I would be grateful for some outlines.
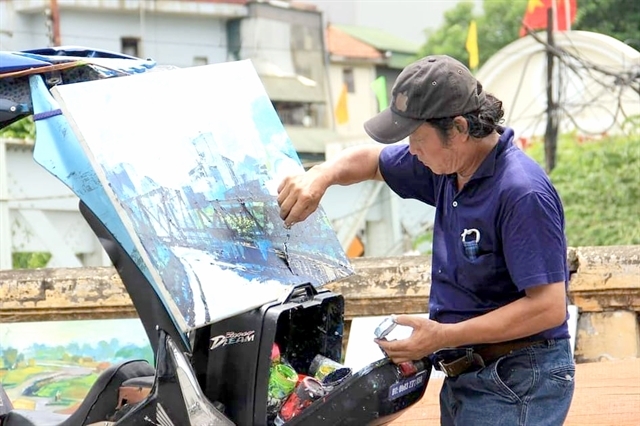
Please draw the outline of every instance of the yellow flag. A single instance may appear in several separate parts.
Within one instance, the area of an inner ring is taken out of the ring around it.
[[[466,42],[465,46],[467,51],[469,54],[469,68],[473,70],[478,67],[479,63],[479,55],[477,35],[477,26],[475,20],[472,20],[469,25],[468,33]]]
[[[343,85],[338,101],[335,111],[336,120],[338,124],[345,124],[349,119],[348,109],[347,102],[348,93],[346,84]]]
[[[387,87],[386,80],[385,76],[380,76],[371,83],[371,87],[377,99],[378,103],[378,111],[381,111],[389,106],[387,92]]]

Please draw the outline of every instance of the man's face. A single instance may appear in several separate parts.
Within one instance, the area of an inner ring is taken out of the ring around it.
[[[459,170],[465,156],[464,149],[466,144],[462,143],[461,138],[457,137],[460,134],[455,132],[455,136],[447,141],[443,140],[441,135],[434,127],[427,123],[425,123],[416,130],[409,138],[409,149],[410,153],[418,158],[423,164],[431,169],[436,174],[450,174],[455,173]]]

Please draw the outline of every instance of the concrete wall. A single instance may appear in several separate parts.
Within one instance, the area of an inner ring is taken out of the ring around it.
[[[570,283],[570,301],[580,309],[575,355],[578,362],[586,362],[640,357],[640,329],[638,319],[640,312],[640,246],[614,246],[569,249],[569,260],[572,277]],[[4,322],[135,317],[136,313],[115,270],[108,267],[28,270],[0,270],[0,324]],[[357,275],[330,285],[331,289],[344,295],[346,302],[346,320],[361,316],[426,312],[430,285],[430,258],[418,256],[407,256],[391,258],[363,258],[353,260]]]

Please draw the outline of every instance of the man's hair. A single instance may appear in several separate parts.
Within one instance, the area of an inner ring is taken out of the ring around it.
[[[500,125],[503,121],[504,112],[502,102],[491,94],[487,93],[485,102],[475,111],[461,115],[468,122],[468,133],[471,137],[478,138],[484,138],[501,127]],[[453,128],[455,117],[448,117],[444,118],[432,119],[425,121],[436,129],[442,137],[443,143],[447,144],[449,131]]]

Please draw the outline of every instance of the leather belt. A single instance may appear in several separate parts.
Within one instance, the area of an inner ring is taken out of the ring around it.
[[[535,344],[546,342],[543,340],[531,341],[521,340],[486,345],[470,348],[462,348],[444,349],[434,353],[434,365],[437,370],[441,371],[448,377],[455,377],[467,371],[472,367],[485,367],[500,358],[516,350],[531,346]],[[458,355],[453,359],[449,361],[448,353]]]

